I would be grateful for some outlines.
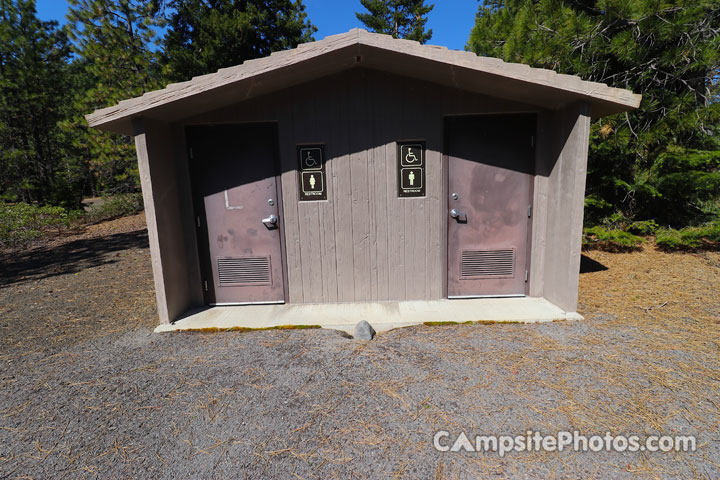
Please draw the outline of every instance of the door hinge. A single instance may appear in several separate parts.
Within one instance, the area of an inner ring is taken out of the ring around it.
[[[196,216],[196,220],[197,226],[199,229],[201,225],[200,222],[200,217],[198,216]]]
[[[528,270],[525,270],[525,275],[524,279],[526,283],[527,282],[529,277],[529,273]]]
[[[532,214],[532,205],[528,205],[528,218],[530,218]]]
[[[204,280],[204,289],[207,293],[208,289],[208,284],[207,280]]]
[[[534,136],[531,136],[530,141],[530,146],[532,147],[536,146],[534,144],[535,140]]]
[[[191,148],[189,148],[189,156],[191,160],[194,158],[193,155],[193,149]]]

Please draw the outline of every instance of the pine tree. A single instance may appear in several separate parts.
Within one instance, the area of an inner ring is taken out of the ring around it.
[[[44,22],[37,19],[34,0],[0,0],[0,200],[48,203],[72,203],[77,200],[78,183],[82,181],[73,165],[66,161],[62,136],[57,125],[64,113],[68,99],[68,72],[67,63],[70,52],[67,37],[55,22]]]
[[[167,34],[164,38],[164,61],[169,79],[180,81],[196,76],[214,72],[221,68],[237,65],[247,60],[266,56],[273,52],[296,47],[300,43],[313,41],[312,35],[317,29],[308,21],[303,0],[174,0],[169,3],[170,14]]]
[[[76,115],[64,124],[75,145],[89,161],[90,168],[96,180],[95,193],[111,193],[134,190],[139,182],[134,145],[131,138],[87,128],[83,115],[100,108],[115,104],[120,100],[141,95],[162,86],[162,77],[155,46],[157,28],[163,25],[163,19],[157,2],[153,0],[71,0],[68,17],[70,34],[75,43],[77,81],[81,87],[74,104]]]
[[[368,13],[356,13],[357,18],[372,32],[381,33],[391,35],[395,38],[400,38],[417,41],[423,44],[430,40],[432,36],[432,30],[425,30],[428,14],[434,8],[434,4],[426,5],[424,0],[359,0]]]
[[[592,0],[580,2],[565,0],[487,0],[479,9],[475,26],[467,47],[476,53],[577,75],[583,78],[643,93],[643,102],[637,111],[601,119],[592,125],[585,217],[591,222],[608,222],[652,219],[677,226],[709,219],[720,214],[720,108],[718,82],[720,67],[720,13],[717,0],[636,0]]]

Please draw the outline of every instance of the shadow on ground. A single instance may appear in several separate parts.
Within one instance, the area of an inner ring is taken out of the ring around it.
[[[583,254],[581,255],[580,270],[580,274],[586,273],[590,273],[608,270],[608,267],[593,259]]]
[[[124,233],[120,233],[104,237],[78,240],[54,247],[43,247],[0,257],[0,288],[19,282],[42,279],[64,274],[73,273],[92,267],[117,262],[109,254],[133,248],[148,248],[148,238],[146,230]]]

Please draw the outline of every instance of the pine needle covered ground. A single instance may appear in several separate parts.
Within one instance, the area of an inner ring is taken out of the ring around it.
[[[442,324],[401,329],[382,334],[373,342],[357,342],[327,330],[152,334],[155,310],[147,242],[141,217],[131,217],[90,227],[84,234],[0,258],[0,478],[475,478],[479,477],[718,478],[720,471],[720,253],[661,253],[648,243],[641,252],[619,254],[588,252],[581,277],[580,310],[586,321],[539,324],[456,325]],[[457,433],[523,435],[528,429],[545,433],[577,429],[581,434],[697,435],[698,449],[692,453],[539,453],[440,453],[432,447],[432,437],[439,430]]]

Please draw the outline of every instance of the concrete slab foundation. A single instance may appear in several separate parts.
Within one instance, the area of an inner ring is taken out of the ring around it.
[[[235,327],[260,328],[287,325],[318,325],[324,328],[340,330],[352,335],[354,327],[361,320],[367,320],[378,333],[396,328],[421,324],[425,322],[446,322],[486,321],[531,323],[558,320],[583,320],[582,316],[574,312],[566,312],[543,298],[515,297],[511,298],[488,298],[423,301],[344,303],[330,304],[291,304],[224,306],[210,307],[188,313],[176,322],[158,326],[154,332],[165,332],[211,328],[226,329]]]

